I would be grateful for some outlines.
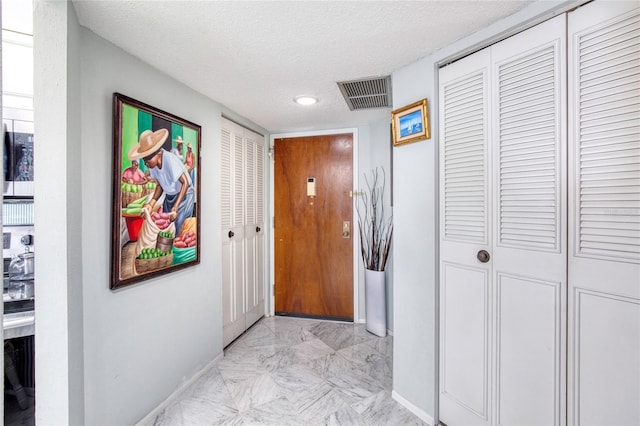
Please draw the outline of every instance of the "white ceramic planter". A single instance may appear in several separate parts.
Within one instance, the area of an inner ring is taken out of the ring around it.
[[[386,324],[386,300],[385,271],[376,271],[365,269],[365,289],[366,311],[366,330],[378,336],[382,337],[386,336],[387,329]]]

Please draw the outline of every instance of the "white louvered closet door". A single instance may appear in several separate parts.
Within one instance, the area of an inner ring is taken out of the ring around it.
[[[222,123],[221,178],[223,296],[223,344],[226,346],[264,315],[265,240],[264,235],[264,137],[223,118]]]
[[[580,8],[569,15],[569,97],[570,101],[569,128],[570,235],[569,270],[569,424],[640,425],[640,11],[636,2],[596,2]]]
[[[566,423],[566,291],[567,287],[566,242],[566,16],[562,15],[492,46],[493,112],[492,116],[493,178],[494,246],[493,250],[494,348],[494,423],[508,425],[558,425]]]
[[[245,254],[246,288],[246,304],[247,324],[251,325],[264,315],[264,276],[262,268],[265,259],[264,252],[264,188],[264,138],[258,134],[245,130],[246,162],[246,175],[245,210],[246,214],[245,227],[246,250]]]
[[[491,245],[489,175],[489,130],[488,115],[490,52],[486,49],[439,70],[441,107],[440,119],[440,236],[440,418],[445,424],[491,425],[490,407],[491,341],[491,263],[479,263],[475,255],[482,250],[490,250]]]
[[[442,145],[440,161],[441,200],[440,383],[440,420],[449,425],[517,424],[553,425],[565,423],[566,225],[566,134],[564,122],[566,111],[565,72],[565,16],[546,22],[439,70],[441,107],[440,128]]]
[[[231,123],[223,122],[222,137],[221,179],[222,187],[221,193],[222,199],[222,247],[223,287],[223,342],[226,346],[245,330],[245,293],[244,248],[245,244],[244,233],[244,143],[241,134],[237,133]]]

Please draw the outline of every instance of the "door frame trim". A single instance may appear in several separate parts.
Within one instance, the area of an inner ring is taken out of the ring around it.
[[[358,188],[358,163],[359,159],[358,150],[358,128],[343,128],[341,129],[334,129],[302,132],[280,133],[270,135],[269,146],[269,157],[268,166],[269,180],[268,197],[269,201],[268,232],[269,249],[267,253],[268,257],[268,276],[266,292],[269,296],[264,298],[266,303],[265,310],[265,315],[270,316],[275,316],[275,245],[273,228],[275,213],[275,192],[273,159],[272,155],[274,146],[274,140],[281,138],[290,138],[314,136],[321,136],[341,134],[351,134],[353,139],[353,184],[352,188]],[[353,322],[357,324],[360,320],[359,309],[359,279],[361,266],[359,260],[359,243],[358,238],[353,237],[353,301],[354,305],[353,310]],[[355,224],[356,217],[355,198],[352,201],[352,224]]]

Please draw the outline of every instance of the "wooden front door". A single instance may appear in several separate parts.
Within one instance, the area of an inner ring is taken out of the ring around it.
[[[350,134],[275,139],[275,153],[274,177],[275,187],[275,314],[283,314],[353,320],[353,281],[352,200],[350,193],[353,186],[353,138]],[[315,197],[312,188],[315,179]]]

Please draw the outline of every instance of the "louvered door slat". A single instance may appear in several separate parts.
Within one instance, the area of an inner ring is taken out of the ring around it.
[[[547,147],[539,147],[539,148],[509,151],[503,152],[503,157],[509,157],[515,162],[520,161],[544,159],[548,158],[553,155],[553,150]]]
[[[637,84],[637,74],[630,75],[621,75],[617,78],[613,78],[609,75],[605,75],[601,77],[590,78],[581,88],[581,96],[585,96],[587,100],[600,95],[600,92],[605,95],[614,94],[619,94],[624,93]]]
[[[548,108],[536,111],[532,111],[524,116],[514,118],[502,116],[501,119],[501,129],[505,134],[509,134],[509,130],[516,129],[520,132],[527,132],[534,129],[547,129],[548,120],[553,120],[553,113],[549,113]],[[527,127],[523,128],[522,125],[523,121],[527,123]]]
[[[477,129],[477,126],[482,124],[481,120],[468,119],[470,115],[471,116],[479,112],[476,110],[469,110],[464,111],[460,116],[448,121],[451,131],[449,135],[451,141],[453,142],[461,138],[468,137],[468,135],[474,135],[475,129]]]
[[[638,45],[634,44],[632,39],[628,39],[620,43],[613,44],[608,46],[602,46],[602,48],[594,52],[581,55],[581,67],[588,68],[592,66],[595,67],[609,67],[608,63],[612,61],[631,59],[640,52],[640,48]]]
[[[476,170],[481,172],[484,166],[482,161],[471,158],[460,157],[452,159],[450,158],[446,158],[449,162],[449,166],[447,171],[445,175],[457,175],[462,170],[467,170],[471,171]]]
[[[486,241],[486,195],[485,190],[486,186],[485,109],[484,100],[485,96],[484,75],[479,73],[448,84],[444,88],[444,106],[446,119],[444,125],[444,239],[482,242]]]
[[[630,91],[621,89],[614,93],[599,92],[596,96],[583,96],[581,99],[581,108],[584,113],[588,113],[602,109],[614,108],[617,102],[624,102],[637,103],[638,101],[636,94],[640,88],[640,83],[635,83]]]
[[[618,59],[617,62],[582,63],[582,69],[584,72],[584,87],[590,87],[611,80],[606,77],[611,74],[617,74],[619,78],[632,76],[637,73],[637,64],[636,64],[637,52],[635,52]]]
[[[614,26],[605,26],[598,31],[590,32],[583,34],[580,41],[582,49],[589,51],[589,49],[606,42],[612,38],[624,33],[631,32],[638,28],[638,24],[637,17],[631,16],[620,21]]]
[[[512,80],[519,80],[524,76],[528,76],[532,74],[538,74],[540,70],[549,71],[545,67],[548,62],[553,60],[548,51],[542,50],[538,50],[527,55],[516,62],[501,65],[501,75],[505,78]]]
[[[511,108],[509,112],[505,112],[502,116],[502,119],[506,121],[509,120],[518,121],[529,116],[533,114],[536,115],[548,111],[548,106],[546,96],[542,95],[539,99],[531,100],[526,104],[516,104]]]
[[[640,157],[636,155],[635,156],[633,152],[629,153],[629,150],[623,150],[625,151],[611,152],[602,154],[600,158],[593,156],[582,156],[582,161],[585,167],[594,166],[604,165],[627,164],[636,164],[640,161]]]
[[[627,187],[623,189],[630,192],[626,192],[616,191],[615,193],[609,192],[606,193],[602,192],[588,193],[582,192],[582,200],[586,202],[591,201],[597,200],[608,201],[640,201],[640,194],[628,190],[631,189]]]
[[[605,140],[604,141],[600,135],[585,136],[582,140],[581,149],[581,155],[584,156],[596,153],[603,153],[608,152],[612,153],[620,151],[630,151],[640,148],[640,140],[636,139],[631,131],[629,132],[617,132]]]
[[[474,91],[473,85],[467,85],[466,89],[463,91],[452,90],[448,92],[449,98],[452,103],[451,108],[451,119],[454,119],[460,116],[461,112],[471,109],[477,109],[480,104],[478,102],[482,100],[482,95]]]
[[[640,220],[640,86],[640,15],[635,14],[612,25],[583,34],[577,41],[577,52],[579,59],[577,70],[578,115],[578,155],[577,246],[580,255],[640,261],[640,234],[636,228]]]
[[[613,223],[613,221],[604,221],[602,217],[594,216],[589,216],[589,220],[591,221],[590,227],[584,229],[609,229],[617,231],[619,230],[624,232],[628,230],[640,230],[640,222],[633,222],[626,219],[621,221],[617,221],[617,223]]]
[[[636,112],[638,108],[633,108],[631,112],[627,112],[622,109],[618,109],[615,114],[610,113],[607,115],[602,114],[596,117],[583,117],[583,127],[586,131],[590,128],[595,128],[599,129],[605,127],[612,129],[635,129],[640,119],[640,113]]]
[[[593,164],[593,162],[584,164],[582,168],[582,172],[584,175],[629,172],[631,173],[630,177],[635,176],[640,176],[640,171],[637,166],[638,162],[636,156],[633,157],[621,158],[606,162],[598,162],[597,164]]]
[[[521,99],[522,96],[532,97],[534,99],[543,99],[549,96],[553,93],[548,86],[544,85],[544,80],[535,79],[527,84],[520,85],[508,88],[510,92],[502,94],[499,98],[501,103],[506,107],[504,111],[505,112],[512,108],[522,106]],[[544,74],[548,78],[553,76],[548,74]],[[540,78],[545,76],[536,76]]]
[[[468,154],[473,153],[483,153],[483,144],[477,140],[477,134],[467,143],[459,143],[456,141],[451,145],[448,148],[445,154],[445,158],[449,161],[453,161],[457,159],[464,158],[469,158],[473,160],[473,156]]]
[[[448,171],[449,175],[445,175],[445,183],[448,185],[464,184],[468,185],[478,181],[478,180],[483,178],[484,174],[482,169],[477,170],[473,170],[473,168],[461,168],[457,170]],[[456,174],[454,173],[459,172]]]
[[[602,114],[604,116],[609,116],[618,112],[622,109],[626,109],[632,112],[637,110],[640,103],[640,100],[631,94],[629,97],[623,98],[618,97],[608,101],[594,105],[582,104],[582,111],[583,117]]]

